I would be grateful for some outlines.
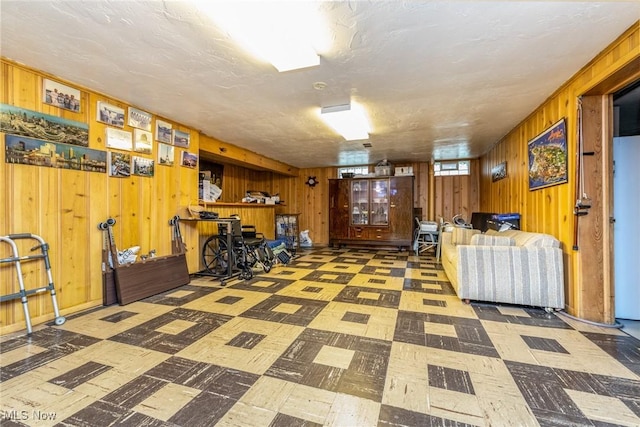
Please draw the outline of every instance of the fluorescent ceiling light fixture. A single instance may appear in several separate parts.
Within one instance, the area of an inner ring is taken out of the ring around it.
[[[211,18],[215,24],[226,32],[250,54],[272,64],[280,72],[320,65],[320,58],[317,51],[326,48],[326,26],[322,21],[317,2],[303,1],[219,1],[193,0],[197,7]]]
[[[347,140],[360,140],[369,138],[370,126],[364,110],[359,104],[347,104],[335,106],[325,107],[321,108],[320,115],[323,121],[340,134]]]

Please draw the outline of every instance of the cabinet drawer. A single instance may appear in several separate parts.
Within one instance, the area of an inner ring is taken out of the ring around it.
[[[352,239],[360,239],[365,240],[369,239],[369,235],[370,231],[368,228],[362,227],[350,227],[349,230],[349,238]]]
[[[390,234],[388,228],[383,228],[377,227],[369,230],[369,238],[372,240],[388,240]]]

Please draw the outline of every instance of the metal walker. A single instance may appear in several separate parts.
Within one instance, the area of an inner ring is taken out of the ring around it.
[[[6,236],[0,236],[0,241],[6,242],[11,246],[13,256],[0,259],[0,264],[5,263],[14,263],[16,269],[20,291],[16,293],[0,296],[0,302],[20,299],[22,303],[28,335],[32,334],[32,328],[28,305],[27,297],[34,294],[49,291],[51,295],[55,318],[55,325],[62,325],[66,321],[65,317],[60,315],[55,292],[48,253],[49,245],[39,236],[28,233],[22,233],[20,234],[13,234]],[[44,260],[48,281],[48,285],[41,287],[27,290],[24,285],[21,264],[22,261],[42,259]],[[41,253],[36,255],[19,256],[17,245],[14,241],[20,239],[35,239],[40,243],[31,249],[32,251],[40,249]]]

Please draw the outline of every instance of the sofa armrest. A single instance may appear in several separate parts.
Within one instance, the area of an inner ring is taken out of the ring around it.
[[[494,246],[462,245],[457,247],[458,255],[457,277],[458,281],[458,296],[463,299],[504,302],[526,305],[557,308],[564,308],[564,279],[562,251],[558,248],[542,247]]]
[[[515,239],[510,237],[502,236],[491,235],[481,234],[475,234],[471,239],[470,245],[493,246],[515,246]]]

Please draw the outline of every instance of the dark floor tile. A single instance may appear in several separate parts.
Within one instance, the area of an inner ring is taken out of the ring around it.
[[[225,344],[227,345],[247,349],[252,349],[266,337],[266,335],[246,332],[242,332],[236,336],[228,342]]]
[[[121,321],[132,317],[138,315],[138,313],[122,310],[122,311],[115,313],[100,319],[99,320],[105,321],[113,323],[117,323]]]
[[[473,354],[490,357],[500,357],[498,353],[479,320],[435,314],[410,312],[399,310],[394,335],[394,341],[397,341],[452,351]],[[425,329],[425,322],[453,325],[456,332],[457,337],[445,336],[431,333]]]
[[[441,366],[433,365],[428,365],[428,376],[429,386],[463,393],[475,395],[469,372]]]
[[[528,346],[528,347],[532,349],[558,353],[569,354],[569,353],[557,340],[553,339],[529,336],[525,335],[521,335],[521,337]]]
[[[437,272],[427,271],[421,271],[420,274],[421,277],[437,277],[438,275],[438,273]]]
[[[472,302],[471,304],[479,319],[484,320],[489,320],[504,323],[509,323],[532,326],[556,328],[561,329],[573,329],[569,325],[552,313],[547,313],[543,308],[534,308],[517,306],[525,311],[529,317],[510,315],[504,315],[499,312],[498,308],[498,304]]]
[[[236,399],[242,396],[260,376],[253,374],[233,369],[173,356],[145,373],[146,376],[197,389],[212,392]]]
[[[323,270],[319,269],[311,272],[303,277],[301,280],[315,282],[338,284],[346,285],[352,280],[355,275],[354,273],[346,272],[338,272],[334,270]]]
[[[109,338],[110,340],[170,354],[174,354],[185,348],[225,323],[232,318],[231,316],[178,308],[121,333]],[[191,321],[194,325],[177,334],[171,334],[160,332],[156,330],[176,320]]]
[[[373,288],[354,286],[347,286],[332,300],[339,302],[358,304],[381,307],[392,308],[397,308],[400,302],[401,292],[399,291]],[[360,295],[361,292],[365,292],[368,294],[374,294],[378,296],[377,300],[366,297]]]
[[[132,412],[124,408],[117,405],[102,401],[96,401],[67,418],[61,421],[57,426],[80,426],[84,427],[99,426],[107,426],[116,425],[119,419],[123,418],[128,415],[132,414]]]
[[[134,412],[118,419],[114,426],[124,426],[147,427],[181,427],[174,424],[170,423],[136,412]]]
[[[372,259],[380,260],[399,261],[407,261],[408,257],[408,253],[383,253],[385,254],[376,253],[373,257]]]
[[[505,361],[505,363],[527,403],[537,415],[536,409],[542,411],[539,413],[550,414],[558,414],[558,417],[579,418],[584,418],[584,415],[565,391],[557,373],[553,368],[509,361]]]
[[[433,306],[440,307],[446,307],[447,305],[446,301],[439,300],[435,300],[424,298],[423,299],[423,305]]]
[[[382,398],[388,361],[391,349],[390,342],[345,334],[307,329],[296,339],[268,370],[265,375],[300,384],[332,391],[350,394],[380,402]],[[314,362],[317,355],[325,345],[354,351],[353,356],[348,368],[339,368]]]
[[[326,264],[324,262],[312,261],[309,257],[305,257],[305,260],[298,259],[289,264],[286,268],[292,271],[307,270],[313,270],[317,269],[321,267]]]
[[[162,380],[144,375],[142,375],[123,385],[105,396],[100,400],[127,409],[131,409],[154,394],[156,392],[165,386],[167,382]]]
[[[597,333],[582,332],[582,334],[608,354],[636,374],[640,376],[640,340],[630,336],[613,335]]]
[[[90,361],[64,374],[49,380],[50,383],[70,389],[73,389],[79,385],[84,383],[94,378],[111,369],[113,367]]]
[[[395,277],[404,277],[406,269],[405,268],[381,266],[365,265],[360,271],[361,274],[378,275],[382,276]]]
[[[282,277],[266,276],[257,276],[252,279],[239,282],[228,287],[239,290],[245,290],[266,293],[271,293],[273,294],[285,288],[296,281]],[[268,282],[269,286],[265,286],[264,282]],[[261,282],[260,285],[255,285],[256,282]]]
[[[322,427],[322,424],[320,424],[310,421],[288,415],[284,414],[278,413],[269,425],[269,427]]]
[[[218,303],[219,303],[231,305],[235,304],[237,302],[242,300],[243,299],[242,297],[232,296],[225,296],[216,301]]]
[[[219,288],[206,287],[190,285],[185,285],[177,289],[173,289],[147,298],[142,301],[149,303],[173,306],[181,306],[204,296],[222,290]],[[180,291],[188,291],[192,293],[179,297],[170,296],[179,290]]]
[[[581,414],[570,414],[537,408],[532,408],[532,411],[541,427],[590,427],[595,425],[587,418]]]
[[[49,349],[43,352],[31,356],[3,367],[0,371],[0,382],[8,380],[22,374],[30,371],[89,346],[102,340],[77,334],[61,334],[66,341],[62,341],[51,345]],[[50,342],[54,342],[52,339]]]
[[[403,289],[413,291],[427,293],[431,294],[446,295],[456,295],[455,291],[451,286],[449,282],[445,281],[420,279],[404,278]],[[438,289],[433,289],[432,286],[425,288],[422,284],[429,285],[438,285],[441,287]]]
[[[196,396],[186,405],[168,420],[170,422],[180,426],[199,427],[209,427],[215,425],[228,411],[237,401],[228,397],[208,392],[202,392]]]
[[[252,307],[239,316],[243,317],[251,318],[301,326],[307,326],[326,306],[329,302],[309,299],[289,297],[277,295],[273,295]],[[278,311],[283,304],[290,306],[298,306],[295,312],[291,313],[288,312]]]
[[[369,320],[370,316],[369,314],[360,313],[356,313],[347,311],[341,319],[342,321],[346,321],[356,323],[363,324],[367,324]]]

